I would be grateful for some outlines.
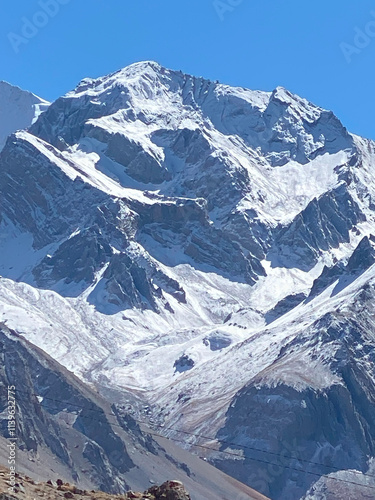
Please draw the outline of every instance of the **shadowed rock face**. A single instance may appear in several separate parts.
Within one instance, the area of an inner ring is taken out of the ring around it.
[[[127,488],[127,483],[118,476],[132,469],[134,465],[123,442],[114,432],[103,409],[83,392],[75,380],[71,381],[58,370],[58,365],[45,357],[44,353],[35,351],[5,327],[1,325],[0,336],[0,346],[2,361],[0,375],[2,387],[14,386],[16,391],[17,411],[17,442],[19,449],[37,454],[39,449],[46,448],[72,471],[72,476],[78,479],[80,472],[77,460],[73,452],[72,439],[78,447],[83,446],[83,455],[98,487],[103,490],[117,492]],[[1,420],[1,435],[7,436],[7,420]],[[7,404],[5,393],[1,397],[2,412]],[[69,421],[70,431],[65,430]]]
[[[93,126],[85,125],[84,134],[85,137],[96,140],[107,145],[105,152],[108,157],[124,167],[128,175],[138,181],[145,183],[158,184],[171,179],[171,174],[158,158],[144,150],[140,144],[122,134],[109,132],[105,129],[97,126]]]
[[[274,499],[299,499],[319,476],[347,469],[355,469],[366,473],[368,466],[368,458],[375,454],[375,429],[374,340],[371,326],[374,309],[373,289],[365,288],[350,311],[325,316],[306,333],[300,335],[281,350],[279,358],[245,387],[237,393],[226,415],[226,423],[217,434],[217,438],[227,443],[222,445],[222,450],[229,448],[243,454],[240,468],[236,460],[224,459],[215,459],[214,464]],[[315,368],[307,368],[310,362]]]
[[[102,103],[94,102],[86,95],[79,99],[73,98],[60,98],[55,101],[53,108],[49,108],[45,117],[42,122],[35,123],[30,129],[33,134],[38,136],[56,147],[63,149],[68,144],[73,144],[78,141],[83,132],[84,125],[88,120],[109,115],[126,105],[127,99],[122,97],[120,89],[116,88],[109,94],[106,94],[107,106]],[[61,134],[56,136],[57,127],[61,130]]]
[[[1,218],[6,217],[23,230],[32,234],[34,241],[34,248],[40,249],[62,237],[71,234],[72,228],[83,227],[88,224],[96,213],[98,207],[105,201],[106,197],[99,191],[91,188],[79,178],[71,181],[67,179],[66,175],[51,162],[49,158],[43,155],[31,144],[20,138],[15,138],[8,142],[1,154],[0,161],[2,174],[0,178],[0,190],[2,194],[0,201],[0,212]]]
[[[271,322],[287,313],[292,310],[306,299],[306,295],[303,293],[299,293],[301,294],[296,294],[290,295],[286,297],[276,304],[276,306],[268,312],[265,316],[267,323],[271,323]]]
[[[305,210],[301,212],[291,224],[278,230],[275,236],[275,247],[270,255],[275,255],[275,265],[296,266],[303,270],[308,271],[317,263],[319,255],[330,248],[337,248],[341,243],[349,242],[349,231],[357,224],[365,220],[365,216],[361,211],[358,204],[354,202],[345,185],[341,184],[338,188],[309,203]]]
[[[194,366],[194,361],[187,356],[188,355],[184,355],[179,358],[179,359],[175,361],[174,365],[175,371],[181,373],[187,371],[193,368]]]
[[[154,292],[151,281],[147,277],[145,270],[134,263],[128,256],[124,255],[115,255],[103,276],[103,280],[106,280],[106,289],[109,295],[108,301],[119,307],[119,310],[134,307],[140,308],[149,306],[156,309],[156,304],[154,300]],[[158,294],[161,296],[161,289]]]
[[[87,284],[93,283],[95,275],[112,255],[112,251],[110,246],[100,233],[99,227],[93,227],[69,238],[62,243],[51,257],[46,256],[33,270],[34,277],[39,287],[44,288],[48,288],[63,279],[67,285],[72,282],[77,283],[83,282]]]
[[[355,400],[348,390],[338,385],[321,392],[310,390],[299,392],[285,385],[281,385],[273,389],[265,387],[245,389],[238,394],[233,407],[227,416],[231,431],[226,427],[221,430],[218,437],[238,444],[235,448],[243,451],[244,457],[239,474],[236,464],[228,462],[220,464],[215,462],[221,469],[243,481],[247,481],[267,496],[280,499],[287,498],[299,499],[310,485],[321,475],[340,469],[356,468],[365,472],[367,468],[367,457],[373,455],[375,434],[371,430],[371,439],[367,431],[373,428],[373,419],[372,402],[366,402],[366,407],[360,408],[364,413],[370,410],[372,414],[368,422],[361,414],[359,418]],[[251,425],[252,429],[241,439],[238,435],[239,430]],[[308,462],[315,462],[320,465],[315,465]]]
[[[361,241],[352,255],[348,261],[347,268],[347,272],[353,274],[362,273],[375,263],[375,238],[372,234],[370,237],[364,237]]]
[[[375,489],[374,472],[374,464],[372,459],[369,463],[369,470],[364,474],[356,470],[350,470],[340,471],[321,478],[313,484],[311,488],[301,500],[334,500],[344,498],[348,499],[351,498],[359,500],[368,500],[373,498]]]
[[[312,298],[334,283],[338,280],[338,282],[332,293],[334,295],[336,294],[349,283],[353,281],[368,269],[375,263],[375,257],[374,238],[371,234],[370,238],[366,236],[360,242],[348,261],[346,265],[340,262],[331,267],[325,266],[320,276],[315,280],[311,289],[309,298]]]
[[[24,139],[19,137],[8,143],[1,155],[0,162],[3,174],[0,181],[0,190],[5,193],[0,202],[0,215],[5,224],[10,222],[32,236],[34,250],[41,250],[44,255],[32,270],[32,277],[28,278],[21,271],[24,280],[41,287],[54,289],[67,296],[76,296],[95,283],[96,275],[109,264],[104,278],[112,280],[116,269],[120,272],[114,249],[122,255],[123,262],[130,257],[126,253],[130,243],[139,240],[145,246],[138,254],[141,261],[145,250],[151,257],[155,256],[163,261],[167,254],[165,250],[171,243],[179,247],[183,262],[188,262],[199,269],[208,266],[231,279],[254,283],[264,272],[259,260],[233,240],[230,232],[213,227],[209,220],[206,201],[199,198],[195,200],[149,195],[153,203],[144,203],[134,200],[117,200],[83,181],[80,177],[70,178],[55,163],[68,161],[55,150],[56,157],[53,161]],[[156,308],[155,300],[161,297],[159,288],[184,301],[183,287],[159,269],[154,272],[157,288],[146,291],[148,287],[149,273],[142,263],[132,263],[133,268],[138,268],[136,280],[138,284],[124,293],[119,291],[112,292],[114,285],[110,285],[109,296],[117,296],[116,303],[119,308],[138,307],[143,308],[143,300],[136,296],[140,288],[145,292],[146,307]],[[155,241],[164,247],[164,257],[155,253]],[[77,175],[77,167],[67,162],[67,169],[71,169],[73,175]],[[117,283],[126,278],[118,277]],[[147,241],[143,236],[152,237]]]

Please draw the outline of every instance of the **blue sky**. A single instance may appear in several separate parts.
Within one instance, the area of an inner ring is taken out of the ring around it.
[[[226,83],[255,89],[270,90],[281,85],[323,107],[333,110],[350,131],[375,139],[374,119],[375,113],[375,3],[369,0],[316,0],[312,3],[296,0],[69,0],[5,0],[0,21],[0,79],[11,82],[51,100],[75,87],[79,80],[87,76],[94,77],[103,75],[140,60],[155,60],[165,66]],[[49,14],[41,14],[43,2],[49,4],[44,6]]]

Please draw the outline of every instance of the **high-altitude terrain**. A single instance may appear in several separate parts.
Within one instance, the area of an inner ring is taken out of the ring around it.
[[[0,150],[2,149],[8,136],[17,130],[29,127],[48,106],[50,103],[40,98],[29,92],[25,91],[6,82],[0,80],[0,111],[1,115],[0,128]]]
[[[374,495],[375,481],[368,470],[375,455],[375,322],[375,143],[349,133],[337,117],[280,87],[271,92],[251,91],[168,70],[153,62],[142,62],[99,79],[83,79],[76,88],[47,107],[29,128],[10,135],[0,154],[0,320],[100,392],[122,414],[129,414],[192,449],[222,470],[273,499],[342,498],[329,484],[352,485],[357,494]]]

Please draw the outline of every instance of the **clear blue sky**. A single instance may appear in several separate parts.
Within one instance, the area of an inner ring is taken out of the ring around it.
[[[30,90],[51,101],[70,90],[83,78],[101,76],[139,60],[155,60],[167,67],[231,84],[255,89],[270,90],[281,85],[323,107],[333,110],[350,131],[375,139],[374,119],[375,115],[375,5],[373,0],[316,0],[309,2],[298,0],[56,0],[50,2],[61,1],[57,15],[40,15],[42,0],[4,0],[0,22],[0,78]],[[41,26],[36,30],[29,26],[25,39],[24,17]],[[371,35],[355,39],[356,28],[367,31]],[[340,45],[343,41],[348,44],[346,58]],[[8,33],[13,33],[12,44]]]

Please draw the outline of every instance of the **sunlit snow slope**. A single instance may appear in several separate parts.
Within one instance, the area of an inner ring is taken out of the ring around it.
[[[20,89],[19,87],[13,86],[6,82],[0,80],[0,150],[2,149],[8,136],[18,130],[29,127],[48,106],[48,102],[29,92]]]

